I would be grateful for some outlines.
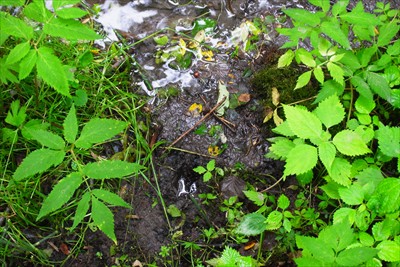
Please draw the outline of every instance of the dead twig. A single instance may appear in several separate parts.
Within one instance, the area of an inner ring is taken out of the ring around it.
[[[284,176],[283,176],[278,180],[274,183],[274,184],[267,188],[259,192],[263,193],[271,189],[277,185],[278,185],[280,181],[282,181]]]
[[[212,115],[214,111],[218,108],[225,102],[226,98],[225,96],[221,101],[214,106],[205,116],[198,121],[189,129],[180,136],[165,149],[169,149],[182,139],[188,134],[192,131],[205,120],[211,115]]]

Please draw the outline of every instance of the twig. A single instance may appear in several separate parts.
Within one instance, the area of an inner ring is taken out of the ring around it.
[[[212,158],[216,158],[213,156],[204,154],[193,151],[188,150],[175,147],[164,147],[165,149],[169,149],[178,151],[190,154],[192,154],[203,157]]]
[[[205,120],[211,115],[212,115],[214,111],[222,105],[225,101],[226,97],[224,97],[221,101],[214,106],[205,116],[198,121],[189,129],[180,136],[165,149],[169,149],[183,138],[192,131]]]
[[[259,192],[263,193],[271,189],[277,185],[283,178],[283,176],[278,180],[274,183],[274,184],[267,188]]]

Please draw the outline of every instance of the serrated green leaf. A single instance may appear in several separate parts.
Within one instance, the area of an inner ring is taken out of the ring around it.
[[[53,0],[52,2],[54,10],[57,10],[61,8],[62,7],[72,5],[78,4],[82,1],[80,0]]]
[[[279,57],[278,64],[278,68],[280,68],[288,66],[291,64],[295,55],[293,51],[291,50],[287,50],[284,54]]]
[[[26,40],[30,40],[33,36],[33,28],[31,27],[22,20],[15,17],[7,13],[1,11],[0,16],[0,27],[2,35],[5,34],[13,36],[22,38]]]
[[[75,142],[78,131],[78,125],[75,108],[74,105],[72,105],[68,114],[64,121],[63,126],[63,132],[65,140],[70,143],[74,143]]]
[[[47,170],[52,166],[56,166],[60,164],[63,160],[65,156],[65,152],[57,150],[57,151],[49,149],[38,149],[29,154],[25,158],[15,171],[13,177],[16,181],[20,181],[36,174],[41,173]]]
[[[365,232],[360,232],[359,234],[359,238],[360,242],[363,246],[372,247],[374,243],[374,238],[369,234]]]
[[[37,54],[35,49],[31,49],[27,54],[21,61],[19,65],[19,70],[18,79],[21,80],[25,79],[32,71],[33,67],[36,65],[37,59]]]
[[[379,214],[383,214],[392,213],[400,210],[400,179],[392,178],[386,178],[379,183],[375,191],[369,200],[367,205],[371,209]]]
[[[0,0],[0,6],[21,6],[25,4],[25,0]]]
[[[283,10],[284,13],[296,21],[313,27],[317,26],[320,22],[321,14],[317,13],[313,13],[305,9],[294,8],[290,8],[290,9]]]
[[[76,227],[84,218],[86,216],[89,209],[90,193],[88,192],[86,192],[78,203],[75,214],[73,224],[70,229],[69,231],[72,232]]]
[[[383,241],[377,245],[377,249],[379,250],[378,255],[379,258],[385,261],[392,262],[396,262],[400,261],[400,246],[397,242],[389,240],[384,240],[386,241]]]
[[[374,99],[372,98],[368,98],[361,95],[356,99],[355,106],[357,112],[364,114],[369,114],[375,108],[376,104]]]
[[[135,163],[117,160],[104,160],[99,162],[89,163],[84,166],[82,170],[84,174],[91,178],[96,179],[122,178],[122,177],[136,173],[144,168],[142,165]]]
[[[263,193],[254,191],[243,191],[244,195],[251,201],[252,201],[255,205],[260,206],[264,205],[265,197],[265,195]]]
[[[377,73],[371,72],[367,72],[367,81],[371,89],[378,95],[382,98],[390,103],[392,102],[392,99],[391,90],[387,81],[382,75]]]
[[[344,48],[347,49],[351,49],[351,48],[347,35],[343,32],[341,28],[338,20],[333,20],[329,21],[325,21],[321,23],[321,31],[339,44]]]
[[[378,250],[373,248],[365,247],[352,247],[354,248],[349,248],[339,253],[339,254],[336,259],[336,262],[341,266],[359,266],[369,260],[373,258],[378,252]]]
[[[309,2],[315,6],[321,7],[324,13],[325,12],[329,11],[330,6],[330,2],[325,0],[309,0]]]
[[[265,229],[268,230],[274,230],[279,229],[282,225],[283,214],[281,212],[274,210],[276,211],[272,211],[267,217],[266,221],[266,225]]]
[[[366,83],[364,79],[359,76],[352,76],[350,80],[353,85],[355,86],[357,91],[360,95],[369,99],[373,99],[373,95],[368,83]]]
[[[213,171],[215,168],[215,160],[213,160],[215,159],[211,160],[207,163],[206,167],[208,171]]]
[[[333,95],[320,102],[318,106],[314,111],[314,114],[318,117],[325,126],[327,128],[329,128],[335,125],[340,123],[345,117],[345,111],[337,95]]]
[[[349,208],[341,208],[337,210],[336,210],[333,216],[333,224],[336,224],[344,222],[350,224],[348,225],[353,225],[354,221],[355,223],[356,210]]]
[[[279,157],[285,160],[288,154],[295,146],[295,144],[291,140],[284,138],[285,139],[280,139],[275,142],[270,146],[269,150]]]
[[[322,142],[318,147],[318,154],[321,161],[324,165],[327,170],[330,170],[331,168],[336,155],[336,149],[334,145],[330,142]]]
[[[62,179],[57,183],[44,201],[41,208],[36,220],[38,220],[52,212],[57,210],[63,206],[73,195],[76,189],[80,186],[83,181],[81,174],[77,172],[73,172]]]
[[[32,2],[25,7],[23,12],[25,16],[29,18],[38,22],[46,23],[52,16],[52,13],[46,8],[45,3],[43,0],[33,0]]]
[[[345,159],[336,157],[333,162],[330,170],[328,170],[329,175],[332,179],[332,180],[341,185],[345,186],[349,186],[351,182],[349,178],[350,178],[351,170],[351,164]]]
[[[334,224],[326,227],[319,233],[318,238],[322,240],[328,244],[335,252],[338,252],[346,248],[353,243],[354,243],[355,239],[355,235],[353,232],[352,227],[351,229],[350,224],[345,221],[343,222]]]
[[[285,230],[289,233],[291,232],[292,226],[291,221],[286,218],[284,218],[283,221],[283,226]]]
[[[325,264],[328,263],[333,263],[335,258],[334,257],[334,252],[332,248],[323,240],[322,239],[305,236],[302,236],[296,235],[296,243],[299,248],[303,249],[303,255],[309,255],[316,259],[318,259],[323,260]]]
[[[325,81],[323,85],[322,84],[322,89],[320,90],[314,103],[318,103],[330,96],[335,95],[341,96],[343,94],[344,90],[344,86],[338,83],[332,79],[328,79],[330,80]]]
[[[360,63],[362,67],[367,67],[370,62],[372,57],[376,55],[378,48],[378,46],[376,45],[371,45],[373,46],[369,47],[363,49],[357,53],[357,57],[359,58]]]
[[[395,127],[381,126],[377,132],[376,131],[378,141],[379,149],[386,155],[390,157],[399,157],[400,159],[400,127]]]
[[[387,240],[389,237],[391,233],[392,229],[391,220],[390,221],[387,217],[385,220],[380,222],[376,222],[372,228],[372,233],[375,241],[380,241]]]
[[[12,49],[8,55],[6,60],[6,64],[13,64],[19,61],[26,56],[30,49],[30,45],[29,40],[28,42],[24,42],[17,45]]]
[[[310,112],[299,107],[294,107],[286,105],[283,105],[285,115],[291,131],[299,137],[303,139],[312,139],[310,138],[320,139],[322,134],[322,126],[321,122],[316,115]]]
[[[273,129],[273,132],[283,135],[287,137],[295,136],[295,135],[290,128],[289,123],[286,121],[285,121]]]
[[[104,233],[117,245],[117,241],[114,230],[114,218],[112,213],[108,207],[103,203],[96,198],[92,196],[92,210],[91,214],[94,224]]]
[[[92,191],[93,195],[105,202],[112,205],[116,206],[127,207],[125,208],[130,208],[131,206],[127,203],[119,196],[116,194],[106,190],[102,189],[95,189],[93,190]]]
[[[194,168],[193,171],[195,171],[197,173],[202,174],[208,171],[207,170],[207,169],[202,166],[198,166]]]
[[[301,174],[305,173],[315,167],[317,163],[318,157],[317,153],[317,149],[313,146],[305,144],[300,144],[291,150],[288,155],[286,161],[284,175],[287,176],[293,174]]]
[[[7,123],[17,127],[21,126],[24,122],[26,118],[26,106],[20,107],[20,101],[18,100],[14,100],[11,104],[10,110],[8,111],[7,116],[5,120]]]
[[[398,33],[400,29],[400,26],[396,23],[399,23],[395,20],[390,21],[392,22],[383,25],[379,30],[380,34],[379,33],[378,38],[377,45],[381,47],[388,45],[392,40]]]
[[[364,197],[364,193],[361,186],[357,184],[354,184],[347,188],[339,188],[339,190],[338,191],[341,198],[344,202],[345,203],[349,205],[359,205],[363,203]]]
[[[328,182],[328,183],[320,187],[330,198],[335,199],[340,199],[339,192],[338,194],[338,189],[342,187],[342,186],[335,182]]]
[[[46,130],[49,128],[50,124],[51,123],[42,122],[42,120],[36,119],[35,120],[31,120],[26,123],[23,127],[21,131],[22,136],[26,139],[28,140],[32,140],[32,136],[30,133],[31,130],[38,130],[36,129]]]
[[[316,65],[316,63],[311,53],[304,49],[300,49],[296,51],[296,54],[302,63],[311,68],[315,67]]]
[[[88,14],[87,12],[79,8],[72,7],[70,8],[65,8],[57,10],[56,9],[56,14],[60,17],[64,19],[75,19],[80,18]]]
[[[258,235],[265,231],[266,224],[265,222],[266,218],[262,215],[258,213],[249,213],[251,214],[246,214],[243,218],[243,219],[239,224],[236,230],[237,233],[242,234],[248,236],[253,236]]]
[[[324,82],[324,74],[321,67],[319,66],[317,66],[313,71],[314,76],[320,84],[323,84]]]
[[[364,142],[361,136],[355,132],[350,130],[342,130],[341,132],[337,133],[333,139],[333,143],[336,147],[339,152],[345,155],[352,156],[354,156],[366,154],[371,152],[371,151]]]
[[[282,209],[283,210],[287,209],[288,208],[290,204],[290,200],[289,199],[286,195],[282,194],[281,194],[278,199],[278,205],[277,203],[278,208]]]
[[[226,246],[218,262],[218,265],[216,266],[236,266],[236,260],[242,257],[240,253],[234,249]]]
[[[341,14],[339,17],[345,21],[355,25],[368,26],[375,26],[381,24],[381,22],[379,18],[378,18],[374,15],[373,14],[362,11],[361,12],[357,10],[353,9],[352,11],[344,14]]]
[[[45,130],[39,129],[30,129],[29,133],[33,139],[37,141],[42,145],[52,149],[59,150],[60,150],[64,149],[65,145],[65,143],[63,139],[59,136],[51,132]]]
[[[69,88],[67,78],[65,73],[61,62],[59,58],[53,55],[53,50],[49,48],[41,46],[37,51],[37,59],[36,66],[38,75],[47,83],[51,86],[58,92],[63,95],[70,97]]]
[[[79,148],[86,148],[84,149],[90,148],[93,144],[102,142],[107,140],[122,132],[128,125],[128,123],[112,119],[108,119],[94,118],[89,121],[83,128],[80,136],[75,144]]]
[[[55,18],[48,23],[44,25],[43,29],[44,33],[48,34],[55,37],[59,37],[74,41],[79,40],[94,40],[101,39],[101,36],[97,34],[97,33],[80,22],[72,19]]]
[[[344,73],[343,69],[341,67],[336,64],[332,62],[328,62],[327,65],[328,71],[329,69],[330,74],[334,80],[340,84],[344,85],[344,76],[343,78]]]
[[[346,12],[347,7],[349,3],[349,0],[338,0],[332,7],[332,15],[336,17],[338,15],[344,12]]]
[[[311,78],[312,70],[305,72],[298,77],[296,85],[294,89],[298,89],[303,87],[307,85],[309,82]]]

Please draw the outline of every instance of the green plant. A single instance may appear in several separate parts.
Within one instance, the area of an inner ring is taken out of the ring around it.
[[[250,256],[243,256],[236,250],[230,247],[225,247],[225,248],[221,256],[218,258],[211,259],[207,261],[206,262],[212,266],[220,267],[229,266],[236,267],[234,266],[247,267],[253,267],[258,266],[256,261]]]
[[[206,164],[206,167],[200,166],[198,166],[192,170],[201,175],[203,175],[203,180],[204,182],[208,182],[211,178],[218,174],[218,175],[222,176],[224,175],[224,171],[220,168],[215,166],[215,159],[211,160]],[[214,174],[213,176],[213,172],[215,172]]]
[[[91,205],[91,217],[95,226],[97,227],[116,243],[116,237],[114,231],[113,215],[111,211],[104,203],[105,202],[115,206],[130,207],[126,202],[117,195],[100,187],[92,186],[90,181],[99,181],[103,183],[105,179],[120,178],[129,175],[136,174],[144,167],[138,164],[119,160],[103,160],[96,162],[85,162],[77,156],[95,145],[113,137],[128,127],[128,123],[112,119],[104,119],[96,118],[92,119],[84,125],[78,138],[78,122],[74,105],[73,104],[63,123],[63,138],[55,133],[36,127],[24,126],[25,108],[20,108],[18,102],[12,103],[12,108],[7,117],[9,122],[27,132],[32,140],[36,141],[44,147],[33,151],[27,155],[15,171],[12,178],[16,184],[28,179],[40,179],[40,174],[60,165],[64,166],[71,165],[72,170],[57,182],[50,193],[44,200],[36,219],[37,221],[62,208],[76,194],[73,202],[77,201],[74,219],[70,231],[76,228],[86,216]],[[82,191],[78,190],[82,185],[86,185],[86,189]]]
[[[22,12],[25,18],[18,18],[2,11],[0,13],[0,26],[2,30],[0,41],[0,45],[7,45],[7,42],[16,42],[10,50],[0,58],[0,81],[6,84],[9,82],[18,83],[27,78],[32,72],[35,67],[37,76],[61,94],[65,96],[70,96],[70,83],[74,82],[73,73],[73,66],[65,65],[56,54],[49,39],[62,38],[67,41],[74,43],[84,40],[89,41],[99,39],[102,37],[77,20],[87,15],[87,12],[79,8],[71,6],[80,3],[80,0],[62,1],[53,1],[53,11],[48,10],[45,6],[45,0],[35,0],[26,5],[24,0],[18,0],[16,1],[5,1],[3,5],[24,6]]]

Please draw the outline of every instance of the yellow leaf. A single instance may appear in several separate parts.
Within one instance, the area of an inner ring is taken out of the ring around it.
[[[189,108],[188,111],[189,109],[190,114],[194,117],[198,117],[201,113],[203,109],[202,105],[197,103],[193,103]]]
[[[210,50],[205,50],[207,51],[202,51],[202,54],[205,60],[208,61],[214,61],[213,55],[214,56],[212,51]]]
[[[181,55],[184,55],[186,52],[186,45],[185,41],[181,38],[180,37],[179,43],[179,47],[180,47],[179,51]]]
[[[277,109],[275,109],[273,113],[273,119],[276,126],[277,126],[283,123],[283,121],[279,116],[277,112]]]
[[[215,145],[210,145],[208,148],[208,153],[212,156],[218,156],[220,152],[219,147]]]
[[[265,123],[269,121],[273,116],[273,110],[269,107],[268,106],[266,113],[266,115],[263,121],[263,123]]]
[[[277,88],[275,87],[273,87],[272,90],[272,101],[273,105],[278,106],[280,102],[280,93],[279,93]]]

